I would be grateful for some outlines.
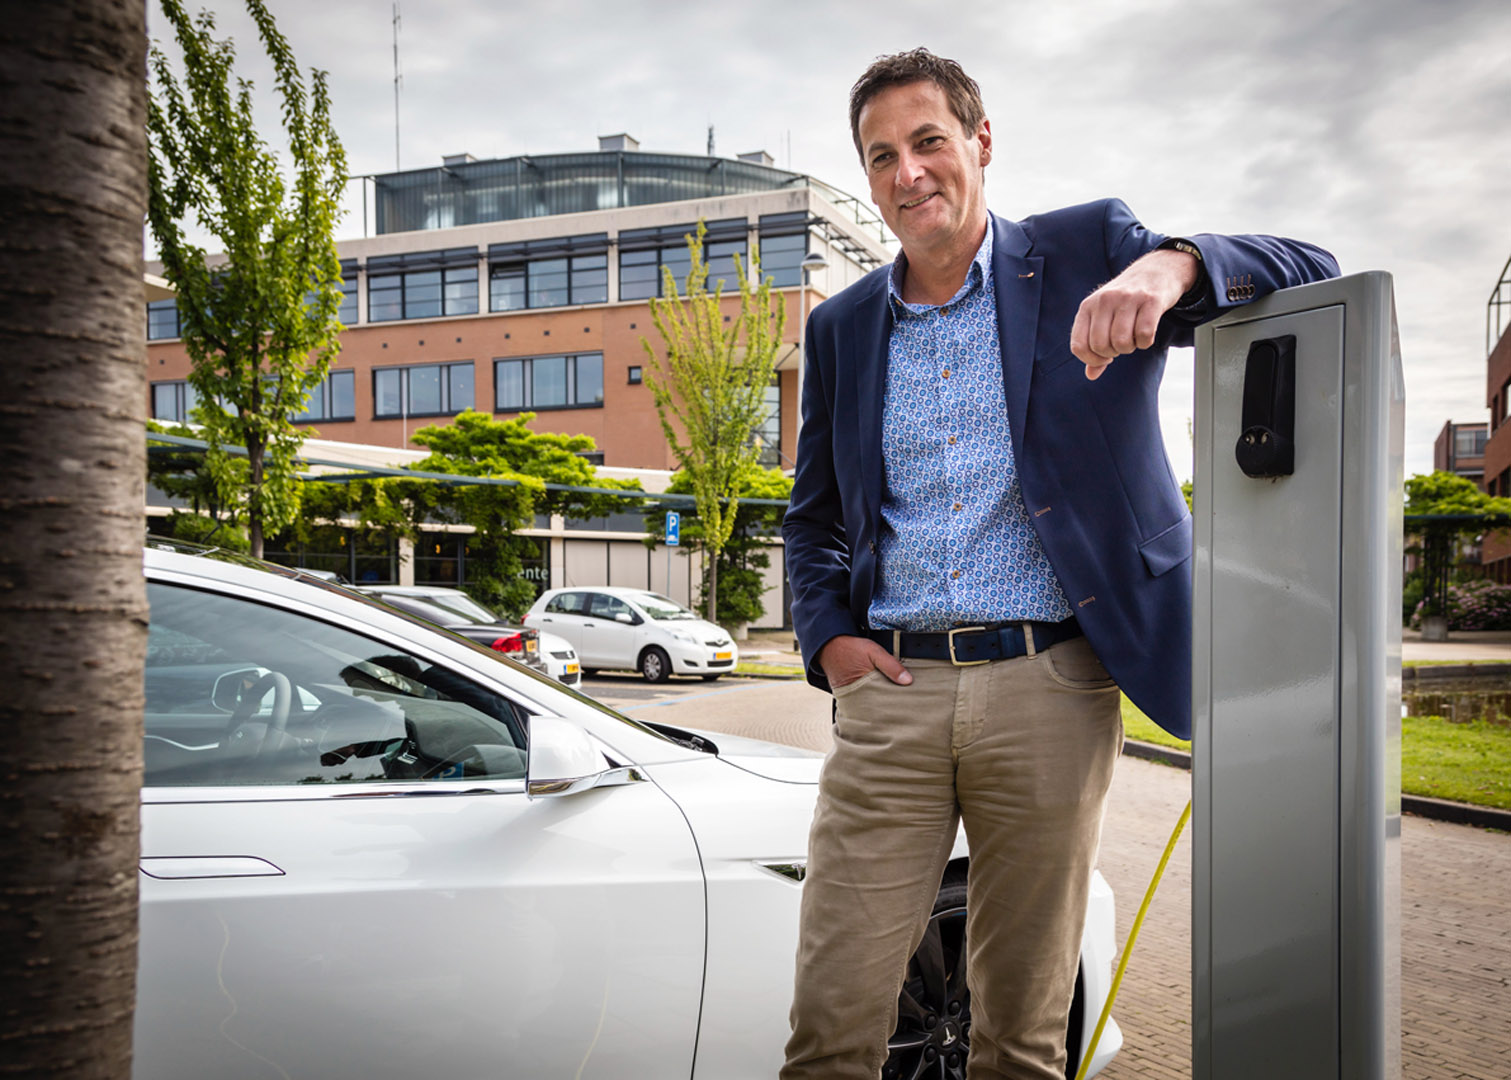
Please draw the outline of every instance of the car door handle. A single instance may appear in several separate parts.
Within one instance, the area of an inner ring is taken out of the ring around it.
[[[586,622],[582,625],[586,628],[593,628],[596,624],[590,622]]]
[[[284,876],[286,872],[266,859],[244,856],[185,856],[181,857],[142,857],[139,861],[140,872],[157,879],[224,878],[266,876]]]

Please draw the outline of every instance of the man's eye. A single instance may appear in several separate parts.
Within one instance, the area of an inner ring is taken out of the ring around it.
[[[892,155],[888,153],[878,155],[872,159],[872,168],[880,168],[889,162]]]
[[[931,147],[941,143],[944,141],[943,137],[938,135],[924,138],[919,145],[922,147]]]

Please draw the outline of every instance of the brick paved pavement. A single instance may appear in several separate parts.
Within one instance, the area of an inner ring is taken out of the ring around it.
[[[1511,1080],[1511,836],[1407,816],[1403,824],[1402,939],[1403,1080]],[[1190,830],[1177,847],[1136,948],[1114,1012],[1125,1033],[1125,1049],[1102,1075],[1109,1080],[1181,1080],[1190,1076]],[[1125,756],[1116,773],[1104,827],[1100,868],[1118,897],[1117,940],[1124,941],[1146,886],[1189,792],[1189,772]],[[828,746],[829,697],[803,684],[726,679],[712,691],[696,684],[656,695],[656,701],[624,700],[635,716],[824,749]],[[613,689],[590,679],[588,691],[616,704]]]

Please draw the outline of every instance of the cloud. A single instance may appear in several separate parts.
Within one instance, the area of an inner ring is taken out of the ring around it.
[[[1430,469],[1432,439],[1445,420],[1485,419],[1484,306],[1511,246],[1511,129],[1510,6],[1500,0],[1279,1],[1242,8],[1183,0],[1068,0],[1057,4],[882,1],[862,7],[773,0],[757,5],[569,0],[548,4],[485,0],[406,0],[400,34],[402,159],[407,168],[433,164],[445,153],[469,151],[479,157],[592,149],[597,135],[628,130],[648,149],[701,154],[712,123],[720,155],[764,148],[791,165],[862,196],[865,186],[849,140],[845,102],[850,83],[875,55],[923,44],[960,60],[981,84],[999,149],[987,183],[992,208],[1012,216],[1117,193],[1161,232],[1258,231],[1305,237],[1334,250],[1347,272],[1384,268],[1395,275],[1408,389],[1407,471]],[[338,122],[355,172],[384,171],[394,166],[392,5],[363,0],[300,4],[275,0],[272,7],[302,64],[330,70]],[[1189,384],[1172,381],[1166,392],[1167,443],[1181,475],[1185,412],[1173,403]],[[235,0],[210,3],[250,60],[258,51]]]

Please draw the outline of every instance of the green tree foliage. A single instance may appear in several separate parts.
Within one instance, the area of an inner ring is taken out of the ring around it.
[[[1406,532],[1418,539],[1406,551],[1420,555],[1421,566],[1413,581],[1407,583],[1406,592],[1416,592],[1418,581],[1423,615],[1445,615],[1449,584],[1462,537],[1478,535],[1491,528],[1511,525],[1511,498],[1488,496],[1469,480],[1448,472],[1436,471],[1430,474],[1418,474],[1405,481],[1406,502],[1405,515],[1423,519],[1406,522]]]
[[[771,278],[760,279],[758,261],[754,285],[747,276],[741,260],[736,259],[740,305],[739,316],[724,324],[722,283],[712,292],[707,287],[708,269],[703,253],[705,225],[700,219],[695,234],[687,237],[691,263],[685,296],[680,295],[670,268],[664,268],[664,298],[650,300],[651,317],[664,342],[664,356],[641,338],[651,364],[645,375],[667,440],[695,498],[706,551],[705,609],[711,618],[718,607],[719,557],[736,524],[740,480],[756,463],[759,451],[753,436],[766,416],[765,389],[770,383],[785,322],[785,305],[771,303]]]
[[[481,600],[515,617],[535,600],[536,589],[523,575],[523,559],[537,541],[518,532],[533,525],[537,514],[556,513],[575,518],[602,516],[622,508],[623,500],[613,495],[546,490],[546,484],[638,491],[638,482],[599,478],[584,454],[596,448],[590,436],[532,432],[527,426],[534,413],[502,421],[471,410],[459,414],[451,424],[427,426],[416,431],[412,440],[432,452],[411,467],[417,471],[509,481],[505,484],[452,484],[432,479],[385,478],[306,484],[304,509],[294,535],[305,541],[315,526],[344,520],[355,522],[372,536],[393,533],[419,543],[424,524],[470,525],[475,531],[477,554],[470,563]]]
[[[326,73],[311,71],[308,86],[263,0],[245,0],[274,70],[291,173],[286,177],[276,154],[253,125],[252,84],[235,76],[233,43],[214,38],[214,18],[206,11],[191,21],[180,0],[160,0],[182,55],[182,80],[162,48],[154,43],[149,62],[153,83],[148,112],[148,222],[167,277],[177,291],[181,336],[193,364],[189,379],[201,402],[193,414],[210,449],[205,463],[226,507],[244,503],[252,553],[261,555],[263,535],[293,521],[300,491],[293,463],[303,436],[293,424],[339,348],[340,265],[333,235],[348,171],[344,152],[331,123]],[[189,239],[184,226],[191,221],[214,238],[225,256],[218,260]],[[224,448],[235,445],[247,449],[244,467]]]
[[[737,485],[737,502],[729,537],[719,553],[716,579],[718,584],[716,623],[755,622],[766,612],[763,597],[767,590],[762,573],[770,564],[768,537],[778,535],[785,507],[751,504],[750,499],[789,499],[793,481],[779,470],[753,467],[742,474]],[[709,555],[701,517],[695,511],[683,514],[680,536],[682,546]],[[646,513],[647,545],[653,547],[664,540],[665,513],[662,506]],[[693,494],[691,481],[685,470],[676,472],[666,490],[674,494]],[[706,592],[699,599],[706,610],[713,610]]]
[[[220,544],[246,553],[250,546],[241,516],[246,506],[240,501],[224,504],[220,487],[208,469],[205,452],[196,448],[153,442],[149,439],[147,454],[147,477],[150,484],[171,498],[182,500],[190,504],[187,512],[176,510],[170,515],[170,533],[176,538],[204,544]],[[188,427],[148,420],[148,431],[197,439],[200,433]],[[247,467],[246,458],[234,456],[224,464],[225,470],[238,477],[244,487]]]

